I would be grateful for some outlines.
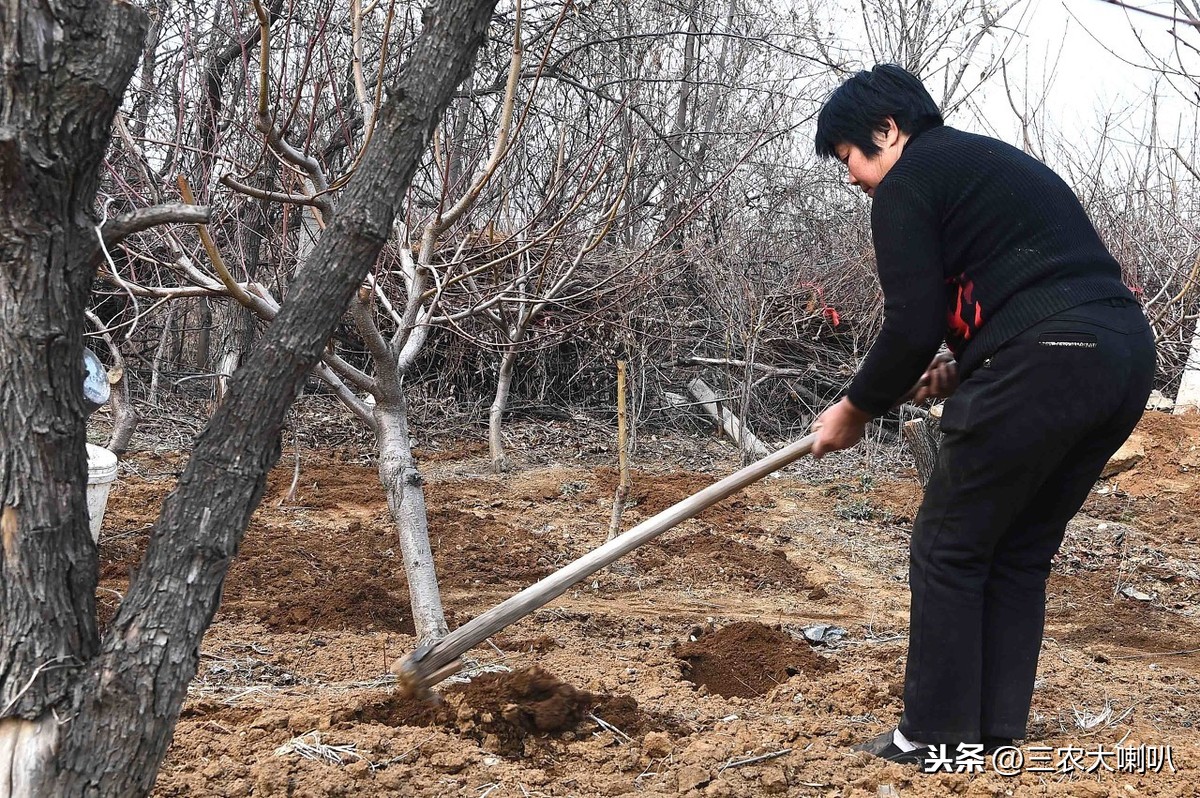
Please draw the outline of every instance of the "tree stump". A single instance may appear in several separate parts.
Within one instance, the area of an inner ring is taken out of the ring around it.
[[[902,435],[914,458],[919,479],[923,489],[928,483],[936,465],[942,434],[940,428],[941,404],[931,408],[927,418],[907,421],[902,425]]]

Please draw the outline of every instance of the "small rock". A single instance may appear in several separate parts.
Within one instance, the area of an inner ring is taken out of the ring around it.
[[[1122,472],[1132,467],[1144,459],[1146,455],[1145,450],[1144,438],[1140,433],[1134,432],[1108,461],[1102,472],[1101,477],[1106,478]]]
[[[697,765],[685,765],[679,769],[677,776],[677,788],[678,792],[683,793],[703,786],[707,784],[711,781],[711,776],[708,769]]]
[[[475,757],[464,751],[447,750],[434,753],[429,758],[429,764],[436,770],[450,774],[459,773],[474,761]]]
[[[734,790],[732,786],[728,781],[718,778],[710,783],[704,790],[704,795],[716,798],[729,798],[734,795]]]
[[[1146,407],[1147,410],[1156,410],[1171,411],[1175,405],[1174,400],[1168,398],[1160,391],[1156,389],[1151,392],[1147,400]]]
[[[763,793],[770,794],[776,794],[785,793],[788,788],[788,781],[783,768],[776,766],[767,766],[763,768],[760,779],[761,787]]]
[[[269,731],[277,729],[284,729],[288,728],[290,720],[290,715],[286,712],[278,710],[268,710],[263,712],[252,721],[250,725],[251,729],[261,729]]]
[[[652,757],[663,757],[669,755],[673,748],[673,743],[669,735],[663,732],[651,732],[646,734],[642,742],[642,752],[646,755]]]

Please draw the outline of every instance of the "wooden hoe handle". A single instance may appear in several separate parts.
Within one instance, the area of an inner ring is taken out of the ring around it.
[[[398,675],[400,688],[405,694],[427,698],[431,687],[461,669],[461,655],[499,631],[563,594],[572,586],[683,521],[689,519],[721,500],[811,452],[815,439],[815,434],[810,434],[778,451],[743,468],[666,509],[476,617],[439,640],[424,644],[390,667]]]

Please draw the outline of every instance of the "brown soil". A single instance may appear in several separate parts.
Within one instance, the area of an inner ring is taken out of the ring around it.
[[[836,664],[815,654],[806,643],[799,643],[779,628],[769,628],[756,622],[738,622],[681,645],[674,652],[683,663],[684,678],[721,696],[750,698],[761,696],[798,674],[814,674],[836,670]]]
[[[512,669],[445,686],[436,707],[399,698],[386,667],[414,647],[402,558],[368,450],[304,449],[296,498],[286,502],[295,460],[289,452],[274,474],[227,580],[222,605],[202,645],[200,665],[155,790],[155,796],[491,796],[680,795],[901,796],[1194,796],[1200,772],[1200,467],[1195,462],[1200,419],[1149,414],[1139,430],[1147,439],[1145,461],[1099,486],[1069,530],[1049,585],[1046,635],[1026,746],[1171,745],[1177,772],[922,776],[911,769],[852,757],[847,748],[896,723],[904,671],[908,526],[921,497],[908,466],[885,450],[806,461],[683,524],[470,652],[479,664]],[[616,478],[608,438],[582,441],[569,426],[537,423],[518,435],[539,445],[513,454],[518,468],[502,478],[487,474],[486,448],[477,441],[430,441],[423,456],[432,543],[453,627],[604,542]],[[126,459],[112,491],[100,547],[102,580],[97,597],[102,622],[112,615],[147,544],[147,533],[186,459],[182,453],[141,451]],[[737,468],[732,451],[709,439],[648,441],[622,524],[629,527]],[[811,623],[837,624],[849,633],[844,643],[812,650],[796,631]],[[302,735],[336,753],[308,760],[284,745]],[[1084,729],[1079,721],[1107,710],[1109,719]]]
[[[1147,411],[1133,436],[1144,447],[1145,457],[1130,469],[1113,477],[1110,482],[1113,491],[1127,500],[1122,507],[1110,501],[1110,507],[1120,507],[1117,517],[1137,515],[1145,522],[1159,527],[1163,533],[1173,535],[1176,540],[1200,540],[1200,493],[1197,489],[1197,476],[1200,472],[1200,414],[1174,415],[1157,411]]]
[[[462,691],[463,706],[470,708],[466,713],[460,711],[457,717],[459,729],[480,738],[488,748],[506,756],[519,756],[525,753],[525,743],[528,735],[572,731],[580,724],[596,702],[595,696],[563,682],[542,668],[535,666],[510,673],[484,674],[472,680]]]

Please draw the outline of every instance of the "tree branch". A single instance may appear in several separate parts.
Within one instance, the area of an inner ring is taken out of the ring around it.
[[[120,243],[129,236],[156,226],[173,223],[196,224],[207,224],[211,218],[211,208],[207,206],[197,206],[178,203],[143,208],[115,217],[104,224],[101,230],[103,241],[106,247],[112,247]]]
[[[310,206],[318,208],[326,207],[327,202],[312,196],[300,194],[293,194],[262,189],[251,186],[236,179],[230,174],[225,174],[219,179],[222,184],[238,192],[261,200]]]

